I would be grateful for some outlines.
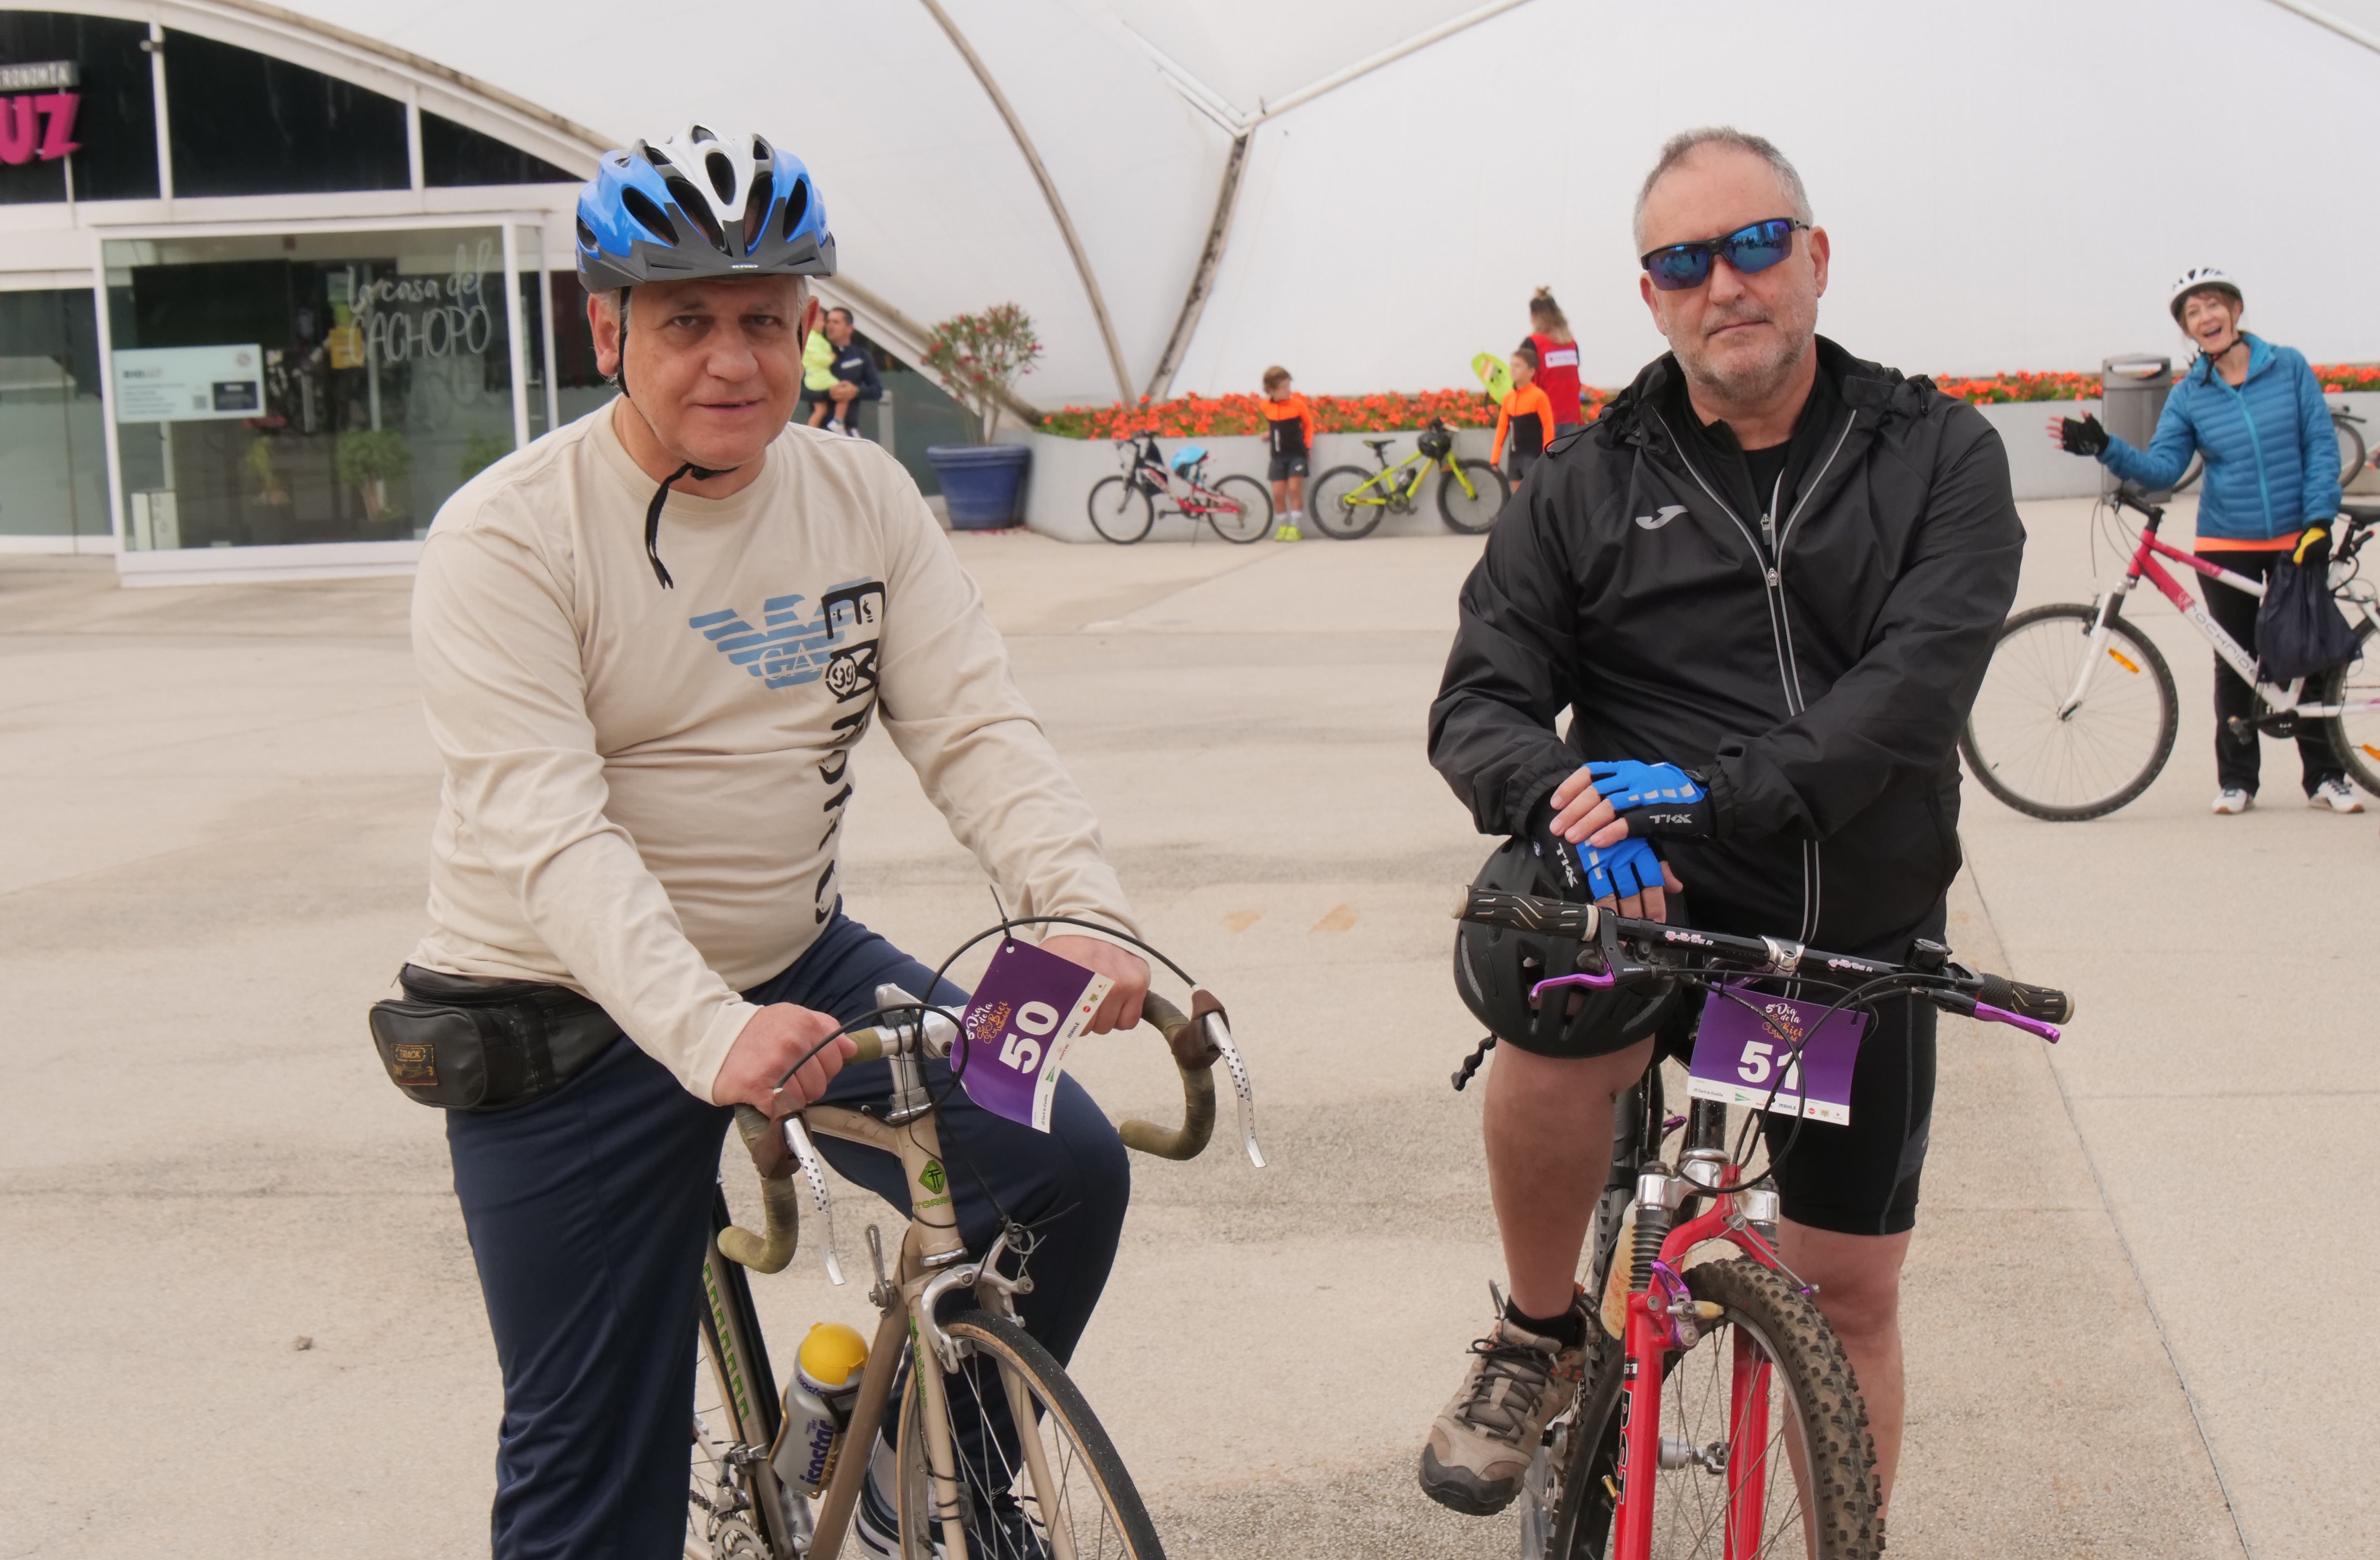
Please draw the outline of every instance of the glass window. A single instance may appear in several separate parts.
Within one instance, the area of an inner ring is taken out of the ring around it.
[[[554,315],[555,360],[560,416],[565,425],[610,401],[616,393],[597,368],[592,333],[587,311],[587,294],[574,271],[549,273],[547,296]]]
[[[425,184],[432,187],[582,182],[569,173],[511,145],[427,111],[420,115]]]
[[[65,61],[78,67],[72,115],[60,138],[76,149],[63,158],[42,156],[61,104],[40,101],[56,95],[57,89],[0,94],[0,151],[26,152],[22,162],[0,162],[0,203],[62,201],[67,198],[67,170],[70,165],[78,200],[153,199],[160,194],[155,143],[154,99],[145,23],[43,12],[0,11],[0,66]]]
[[[168,119],[176,196],[226,196],[411,187],[405,107],[401,102],[307,68],[195,35],[169,31],[165,44]]]
[[[455,488],[513,448],[513,408],[501,236],[492,227],[382,233],[111,241],[105,247],[119,451],[127,505],[126,547],[136,550],[418,538]]]
[[[0,536],[101,537],[110,534],[93,302],[89,289],[0,292]]]

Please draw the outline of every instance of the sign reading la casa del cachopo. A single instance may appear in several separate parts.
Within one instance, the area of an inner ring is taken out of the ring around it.
[[[37,160],[55,161],[79,150],[72,132],[80,100],[78,67],[71,60],[19,64],[0,64],[0,163],[18,165]]]

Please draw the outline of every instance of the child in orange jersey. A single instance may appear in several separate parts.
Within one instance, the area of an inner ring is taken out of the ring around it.
[[[1524,343],[1509,359],[1512,387],[1501,404],[1491,453],[1491,464],[1502,464],[1508,434],[1512,441],[1511,475],[1516,484],[1526,477],[1555,433],[1554,410],[1545,392],[1536,383],[1539,358],[1533,345]]]
[[[1270,455],[1269,469],[1275,512],[1282,517],[1273,538],[1279,541],[1301,540],[1302,502],[1315,432],[1315,420],[1305,398],[1294,393],[1289,370],[1278,365],[1267,369],[1262,380],[1266,398],[1261,406],[1268,422]]]

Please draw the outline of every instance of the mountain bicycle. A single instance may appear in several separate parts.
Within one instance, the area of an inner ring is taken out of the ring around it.
[[[1184,515],[1196,523],[1204,519],[1223,540],[1244,545],[1263,538],[1271,529],[1273,508],[1269,490],[1253,478],[1234,474],[1208,483],[1205,472],[1208,453],[1202,446],[1189,445],[1177,452],[1169,465],[1153,436],[1116,441],[1123,470],[1094,484],[1087,504],[1095,531],[1111,542],[1127,546],[1146,538],[1159,515]],[[1160,498],[1171,507],[1156,508]]]
[[[1442,419],[1433,418],[1419,437],[1415,453],[1392,465],[1386,451],[1393,439],[1366,439],[1362,441],[1373,452],[1378,469],[1369,472],[1354,464],[1331,468],[1309,484],[1308,515],[1325,534],[1338,539],[1358,539],[1371,533],[1388,514],[1415,514],[1422,488],[1433,469],[1444,472],[1436,497],[1442,523],[1459,534],[1481,535],[1490,527],[1510,494],[1510,480],[1490,462],[1453,455],[1454,437]]]
[[[2339,482],[2343,490],[2366,466],[2367,446],[2362,432],[2363,420],[2346,406],[2336,406],[2329,408],[2341,465]],[[2174,485],[2173,492],[2185,491],[2198,482],[2204,474],[2204,455],[2194,453],[2183,475]]]
[[[891,1061],[892,1104],[880,1116],[823,1104],[772,1115],[738,1105],[735,1124],[760,1176],[763,1232],[734,1226],[722,1189],[715,1197],[704,1264],[686,1539],[687,1560],[831,1560],[841,1553],[872,1461],[892,1465],[878,1483],[895,1506],[904,1560],[1162,1560],[1162,1546],[1127,1469],[1086,1400],[1053,1357],[1022,1327],[1013,1297],[1030,1291],[1030,1234],[1010,1225],[979,1254],[965,1249],[952,1216],[952,1183],[923,1061],[950,1057],[960,1030],[947,1011],[886,985],[871,1027],[846,1029],[857,1048],[850,1062]],[[829,1445],[789,1441],[804,1431],[785,1410],[746,1274],[782,1272],[797,1248],[801,1176],[827,1226],[826,1272],[842,1285],[827,1188],[812,1133],[865,1144],[901,1159],[909,1187],[911,1220],[890,1267],[876,1226],[866,1230],[880,1322],[845,1421]],[[1195,988],[1188,1014],[1152,992],[1143,1017],[1166,1038],[1184,1089],[1184,1119],[1179,1129],[1127,1119],[1118,1131],[1127,1147],[1167,1159],[1190,1160],[1206,1148],[1216,1121],[1214,1064],[1223,1062],[1237,1094],[1244,1150],[1259,1168],[1251,1085],[1220,1003]],[[970,1452],[956,1431],[953,1405],[965,1405],[985,1445]],[[780,1475],[790,1456],[817,1488],[815,1497]],[[878,1440],[896,1388],[900,1393],[890,1452]],[[972,1293],[973,1307],[948,1314],[942,1302]],[[1018,1010],[1020,1031],[1035,1004]]]
[[[2057,822],[2095,818],[2127,804],[2153,783],[2172,753],[2178,726],[2176,684],[2162,653],[2121,614],[2126,599],[2146,576],[2257,695],[2259,714],[2242,726],[2284,738],[2316,726],[2325,731],[2343,766],[2363,790],[2380,794],[2380,593],[2360,575],[2358,554],[2380,521],[2380,504],[2345,504],[2330,553],[2333,599],[2357,629],[2356,653],[2321,676],[2277,685],[2259,677],[2256,657],[2236,642],[2158,560],[2160,554],[2228,587],[2262,599],[2265,586],[2166,542],[2158,535],[2165,511],[2127,483],[2113,495],[2114,506],[2143,516],[2124,580],[2094,602],[2039,605],[2010,616],[2000,630],[1959,746],[1970,772],[1989,792],[2021,812]]]
[[[1587,1293],[1602,1297],[1602,1326],[1590,1324],[1588,1373],[1573,1409],[1552,1423],[1523,1489],[1523,1560],[1748,1560],[1800,1546],[1817,1560],[1870,1560],[1884,1549],[1874,1449],[1852,1367],[1804,1285],[1777,1254],[1779,1193],[1751,1169],[1755,1112],[1730,1150],[1727,1103],[1695,1096],[1683,1116],[1668,1117],[1658,1057],[1617,1106],[1611,1169],[1597,1212]],[[1587,945],[1578,972],[1548,972],[1532,998],[1563,1000],[1566,986],[1648,988],[1669,981],[1753,1010],[1775,1043],[1748,1039],[1714,1060],[1737,1082],[1736,1099],[1806,1119],[1802,1050],[1840,1013],[1887,997],[1910,996],[1954,1014],[2010,1025],[2055,1043],[2074,1008],[2068,996],[1956,963],[1948,947],[1919,939],[1907,964],[1828,954],[1780,939],[1707,933],[1523,894],[1466,887],[1454,907],[1458,920],[1570,938]],[[1790,1017],[1759,988],[1781,985],[1838,994],[1814,1023]],[[1453,1078],[1460,1090],[1494,1043],[1490,1036]],[[1684,1129],[1675,1165],[1661,1155],[1669,1136]],[[1696,1252],[1716,1242],[1734,1248],[1723,1256]]]

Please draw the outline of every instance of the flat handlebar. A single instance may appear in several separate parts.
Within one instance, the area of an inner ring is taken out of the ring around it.
[[[1566,983],[1605,985],[1678,973],[1672,965],[1604,969],[1610,961],[1597,947],[1608,932],[1613,940],[1744,974],[1832,979],[1855,985],[1867,980],[1909,975],[1937,981],[1939,986],[1916,987],[1913,992],[1953,1012],[2020,1027],[2053,1042],[2059,1037],[2056,1026],[2071,1021],[2075,1006],[2070,995],[2054,988],[2021,983],[1951,961],[1944,949],[1939,966],[1913,966],[1820,951],[1783,938],[1741,937],[1620,916],[1596,907],[1512,892],[1468,887],[1463,889],[1452,910],[1457,920],[1574,940],[1589,946],[1581,967],[1595,972],[1584,978],[1549,969],[1548,976]]]

